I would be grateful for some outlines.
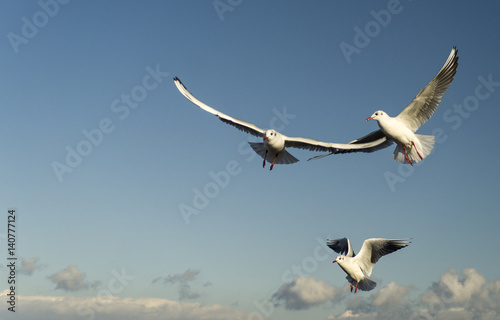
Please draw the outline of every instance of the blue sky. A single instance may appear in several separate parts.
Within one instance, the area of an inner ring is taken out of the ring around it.
[[[495,2],[465,3],[446,1],[313,2],[221,0],[200,2],[166,1],[44,1],[0,2],[0,61],[1,109],[0,196],[3,211],[2,226],[7,224],[7,208],[17,208],[17,311],[14,316],[4,305],[0,313],[6,319],[180,319],[398,319],[424,313],[438,319],[454,319],[459,312],[464,318],[500,319],[499,224],[498,122],[500,101],[499,24],[500,4]],[[377,129],[377,123],[364,121],[377,109],[396,116],[440,69],[454,45],[459,48],[459,70],[435,114],[417,133],[440,135],[432,154],[414,168],[391,160],[393,147],[370,154],[338,155],[308,162],[316,153],[292,149],[288,151],[302,161],[292,165],[278,165],[270,172],[249,149],[246,141],[258,141],[196,107],[178,92],[171,78],[177,75],[196,97],[226,114],[287,134],[343,144]],[[331,262],[337,255],[324,249],[324,239],[348,236],[357,251],[367,237],[412,238],[411,246],[380,260],[372,274],[378,285],[375,291],[350,294],[344,272]],[[7,288],[7,258],[0,260],[1,289]],[[2,233],[0,242],[6,252],[6,233]],[[193,214],[181,215],[188,206]]]

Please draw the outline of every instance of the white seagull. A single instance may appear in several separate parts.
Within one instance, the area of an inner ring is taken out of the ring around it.
[[[453,79],[457,69],[458,63],[458,50],[454,46],[449,56],[442,68],[437,74],[417,95],[413,100],[400,114],[395,117],[391,117],[383,111],[377,111],[366,120],[376,120],[380,129],[369,134],[359,139],[349,142],[358,146],[360,148],[354,149],[333,151],[327,154],[311,158],[310,160],[316,159],[336,153],[357,152],[371,152],[388,147],[394,142],[398,144],[393,153],[393,159],[400,162],[412,165],[422,160],[429,155],[435,142],[434,136],[415,134],[419,127],[429,120],[437,108],[441,101],[444,94],[449,87]],[[369,148],[363,147],[367,143],[375,143]]]
[[[355,284],[355,294],[358,289],[365,291],[369,291],[375,288],[376,282],[368,278],[371,274],[375,263],[383,256],[408,246],[411,239],[393,239],[373,238],[365,240],[358,255],[355,254],[351,246],[349,239],[344,237],[344,238],[332,240],[328,239],[327,244],[331,249],[340,254],[333,262],[338,264],[347,274],[347,279],[351,286],[351,293]]]
[[[361,142],[358,144],[343,144],[329,143],[307,138],[297,137],[289,137],[278,132],[272,129],[266,130],[262,129],[251,123],[231,117],[207,105],[199,100],[190,93],[182,83],[179,78],[175,77],[174,82],[179,91],[190,101],[202,109],[217,116],[222,121],[252,135],[263,138],[263,142],[249,142],[253,150],[263,158],[263,168],[267,161],[271,163],[270,170],[273,169],[274,164],[290,164],[300,161],[286,151],[285,147],[291,147],[305,149],[313,151],[319,151],[335,153],[341,153],[350,152],[351,149],[357,149],[361,147],[371,150],[375,150],[380,148],[380,143],[377,141],[369,141],[366,143]]]

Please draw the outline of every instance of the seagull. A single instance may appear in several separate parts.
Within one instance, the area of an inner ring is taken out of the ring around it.
[[[393,239],[373,238],[365,240],[358,255],[355,254],[347,237],[333,240],[328,239],[327,244],[331,249],[340,254],[333,262],[338,264],[347,274],[346,278],[350,284],[352,293],[354,283],[356,293],[358,288],[363,291],[369,291],[375,288],[376,282],[368,278],[371,274],[375,263],[383,256],[408,246],[411,239]]]
[[[339,144],[320,141],[313,139],[298,137],[289,137],[272,129],[265,130],[251,123],[231,117],[207,105],[196,98],[188,91],[179,78],[175,77],[174,82],[179,91],[190,101],[202,109],[217,116],[222,121],[252,135],[262,138],[263,142],[248,142],[253,150],[264,159],[263,164],[264,168],[267,162],[271,163],[270,170],[272,170],[275,164],[290,164],[300,161],[289,153],[285,148],[291,147],[323,152],[340,153],[348,152],[352,149],[357,149],[361,146],[369,150],[372,148],[377,149],[381,146],[378,141],[363,141],[356,144]]]
[[[413,100],[400,114],[395,117],[391,117],[385,112],[380,110],[375,112],[365,120],[376,120],[380,129],[369,134],[359,139],[349,142],[359,147],[347,150],[336,150],[327,154],[311,158],[309,160],[321,158],[335,153],[358,152],[371,152],[385,148],[395,142],[397,145],[393,153],[393,159],[402,163],[406,163],[412,165],[422,160],[429,155],[435,142],[434,136],[428,135],[415,134],[419,127],[429,120],[437,108],[441,101],[444,94],[449,87],[455,75],[458,64],[458,50],[454,46],[449,56],[441,69],[433,79],[421,90]],[[364,147],[365,143],[372,143],[369,149]]]

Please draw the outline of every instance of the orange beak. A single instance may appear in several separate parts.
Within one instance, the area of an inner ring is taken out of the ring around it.
[[[372,118],[374,117],[370,117],[365,120],[367,121],[374,119]]]
[[[266,136],[265,135],[264,140],[267,140],[269,138]]]
[[[336,260],[335,260],[331,263],[336,263],[338,261]]]

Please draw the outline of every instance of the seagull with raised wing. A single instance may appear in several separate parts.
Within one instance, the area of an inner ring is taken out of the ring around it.
[[[351,148],[347,150],[338,149],[327,154],[311,158],[310,160],[321,158],[332,154],[352,152],[371,152],[388,147],[394,142],[398,145],[393,153],[393,159],[402,163],[407,163],[411,165],[420,161],[429,155],[435,142],[435,136],[415,134],[419,127],[429,120],[439,105],[445,92],[449,87],[455,75],[458,64],[458,50],[454,46],[449,56],[442,68],[432,80],[421,90],[413,100],[400,114],[395,117],[391,117],[383,111],[377,111],[365,120],[376,120],[380,129],[350,143],[358,146],[358,148]],[[365,147],[366,143],[370,143],[370,148]]]
[[[222,121],[252,135],[263,138],[263,142],[249,142],[253,150],[263,158],[263,168],[267,162],[271,163],[270,170],[273,169],[274,164],[291,164],[299,161],[284,148],[291,147],[305,149],[313,151],[319,151],[337,153],[347,152],[342,150],[358,149],[361,146],[368,149],[372,147],[376,148],[380,147],[378,141],[368,141],[359,145],[353,144],[343,144],[329,143],[307,138],[297,137],[288,137],[272,129],[265,130],[251,123],[231,117],[207,105],[196,98],[188,91],[179,78],[175,77],[174,82],[179,91],[190,101],[202,109],[217,116]]]
[[[327,244],[332,250],[340,254],[333,262],[338,264],[347,274],[346,278],[350,284],[351,293],[355,285],[355,294],[358,288],[363,291],[370,291],[376,287],[376,282],[368,278],[371,274],[375,263],[383,256],[408,246],[411,239],[393,239],[373,238],[365,240],[360,251],[356,256],[351,246],[349,239],[345,237],[344,238],[332,240],[328,239]]]

